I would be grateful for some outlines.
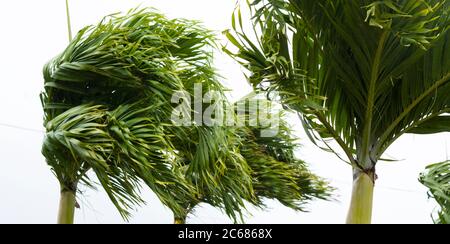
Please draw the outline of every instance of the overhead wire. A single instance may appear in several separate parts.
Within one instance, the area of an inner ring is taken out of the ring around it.
[[[29,128],[21,126],[19,126],[7,123],[0,122],[0,126],[3,127],[11,128],[13,129],[25,131],[29,132],[40,133],[42,134],[45,133],[44,130],[41,130]]]

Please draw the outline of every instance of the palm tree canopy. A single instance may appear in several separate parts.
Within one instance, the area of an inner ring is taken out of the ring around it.
[[[256,41],[243,26],[240,10],[234,16],[233,31],[225,33],[238,50],[237,54],[226,50],[251,72],[249,80],[256,88],[271,91],[278,90],[284,105],[301,113],[301,119],[311,138],[315,141],[321,139],[329,150],[328,139],[334,139],[345,152],[352,165],[365,171],[372,170],[384,152],[397,138],[406,133],[417,133],[428,134],[449,131],[450,91],[450,39],[449,26],[450,0],[358,1],[334,0],[254,0],[251,5]]]
[[[245,166],[249,175],[238,174],[234,171],[226,171],[219,180],[224,188],[221,192],[216,188],[213,192],[206,186],[199,188],[198,199],[192,202],[186,202],[185,207],[189,214],[200,203],[206,203],[221,209],[235,222],[243,222],[243,213],[246,209],[244,200],[259,208],[265,208],[264,199],[271,199],[277,200],[287,207],[304,212],[306,203],[315,199],[329,199],[333,190],[326,181],[310,172],[307,167],[306,163],[296,158],[293,153],[299,148],[298,140],[285,120],[286,116],[284,112],[271,109],[264,111],[260,110],[254,115],[249,108],[252,104],[273,104],[269,100],[260,98],[255,94],[251,94],[234,104],[236,119],[242,121],[244,126],[232,127],[216,127],[228,134],[228,140],[218,145],[226,143],[230,151],[236,152],[235,158],[241,160],[241,165]],[[196,140],[190,141],[183,138],[179,141],[187,147],[183,152],[186,157],[185,164],[190,164],[194,156],[201,148],[195,146]],[[233,188],[242,188],[241,183],[251,179],[251,194],[240,194],[241,198],[233,198],[231,193],[237,191]],[[261,132],[266,129],[277,129],[276,135],[268,137]],[[278,128],[270,128],[266,122],[271,119],[277,119]],[[245,104],[247,110],[238,112],[239,104]],[[191,174],[185,173],[188,181],[196,181]],[[179,219],[185,220],[187,216],[178,216]],[[255,123],[258,119],[267,121]],[[231,159],[224,158],[223,163]],[[274,106],[266,106],[270,109]]]
[[[256,205],[264,208],[263,199],[273,199],[292,209],[304,212],[306,203],[314,199],[329,199],[333,188],[325,181],[321,178],[310,172],[306,163],[295,156],[295,151],[299,149],[299,141],[289,125],[286,121],[286,113],[282,110],[280,111],[271,111],[270,116],[266,115],[261,117],[268,118],[278,118],[277,135],[272,137],[263,136],[262,130],[269,129],[263,123],[257,126],[251,126],[243,127],[240,133],[243,139],[241,153],[249,165],[252,171],[253,185],[257,199]],[[269,102],[264,99],[258,99],[263,103]],[[261,114],[263,111],[257,111]],[[255,117],[255,115],[251,116],[245,115],[251,117]]]
[[[450,161],[434,164],[427,167],[426,171],[422,173],[419,180],[424,185],[429,189],[429,196],[436,200],[440,207],[437,218],[434,219],[435,223],[442,224],[450,224]]]
[[[181,167],[175,138],[182,138],[181,130],[172,128],[170,121],[172,111],[171,96],[175,91],[188,90],[196,81],[205,83],[206,89],[221,88],[210,65],[210,52],[204,50],[212,44],[212,35],[196,22],[184,20],[170,20],[155,11],[145,10],[131,10],[127,15],[112,15],[107,17],[97,25],[84,28],[77,35],[62,54],[58,56],[44,66],[45,90],[41,96],[45,114],[44,123],[48,131],[43,145],[43,152],[49,164],[63,187],[72,190],[79,181],[92,186],[92,180],[85,173],[92,169],[113,202],[125,218],[129,215],[128,209],[137,203],[143,203],[138,194],[139,182],[142,181],[154,191],[161,201],[177,214],[183,214],[182,203],[188,201],[196,195],[195,187],[189,184],[180,170]],[[205,137],[220,137],[221,133],[204,129]],[[196,171],[200,176],[212,167]],[[197,166],[203,161],[199,159],[193,165]],[[192,134],[199,133],[203,129],[199,129]],[[245,188],[245,183],[239,189]]]

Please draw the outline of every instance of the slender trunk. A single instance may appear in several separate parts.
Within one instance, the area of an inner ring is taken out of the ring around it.
[[[347,224],[369,224],[371,223],[373,203],[374,184],[375,178],[375,173],[369,173],[358,171],[355,174],[353,185],[353,189],[350,207],[348,213],[347,220]]]
[[[62,190],[61,193],[60,200],[58,217],[57,222],[59,224],[73,224],[74,220],[74,215],[76,203],[76,195],[75,191],[66,190]]]
[[[174,224],[179,225],[187,224],[186,223],[186,218],[179,217],[175,217],[174,220]]]
[[[182,225],[186,224],[187,217],[193,210],[197,204],[199,204],[200,201],[194,201],[186,203],[183,207],[184,209],[184,212],[180,214],[176,214],[174,217],[174,224],[178,225]],[[200,195],[199,197],[198,195],[199,199],[201,199]]]

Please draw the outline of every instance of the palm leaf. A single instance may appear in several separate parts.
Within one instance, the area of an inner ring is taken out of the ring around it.
[[[300,211],[305,211],[304,206],[310,201],[316,199],[329,199],[333,189],[326,181],[310,172],[307,167],[306,163],[298,159],[294,154],[299,148],[298,138],[295,137],[293,132],[287,123],[284,111],[272,111],[270,117],[275,118],[279,118],[278,133],[272,137],[263,136],[262,131],[269,129],[262,123],[258,126],[249,126],[242,128],[241,135],[244,141],[241,149],[241,153],[246,160],[252,170],[253,184],[257,198],[256,206],[264,207],[263,199],[273,199],[277,200],[287,207]],[[258,115],[246,114],[247,118],[252,118]],[[267,102],[264,98],[260,102]],[[265,114],[264,118],[269,118]]]
[[[428,188],[429,188],[429,197],[434,198],[439,205],[440,209],[437,215],[434,219],[435,223],[440,224],[450,224],[450,162],[445,162],[439,163],[437,164],[429,165],[424,173],[421,174],[420,178],[420,182]]]
[[[197,136],[198,129],[191,127],[194,134],[188,134],[186,138],[193,138],[190,143],[185,139],[187,134],[181,134],[180,139],[176,141],[181,145],[177,146],[186,166],[186,178],[198,185],[199,193],[196,201],[186,202],[184,206],[188,214],[195,210],[195,206],[201,203],[206,203],[223,210],[234,222],[243,222],[243,214],[246,210],[245,203],[247,202],[259,208],[265,208],[264,199],[276,199],[286,206],[295,210],[304,211],[304,206],[310,201],[316,199],[329,199],[333,189],[322,178],[318,177],[309,171],[306,164],[294,156],[294,151],[298,149],[297,141],[292,132],[282,118],[278,133],[271,137],[263,136],[262,131],[268,129],[266,121],[255,122],[251,120],[266,119],[284,117],[283,113],[269,110],[269,114],[261,114],[265,111],[259,111],[255,114],[250,113],[249,104],[268,103],[267,99],[260,99],[251,94],[234,105],[236,119],[243,122],[244,127],[221,127],[201,128],[202,130],[219,131],[227,136],[221,139],[211,138],[214,133],[210,133],[208,139],[202,140],[203,133]],[[221,171],[215,175],[210,175],[215,169],[205,170],[203,175],[200,169],[188,171],[188,167],[194,167],[199,164],[203,167],[208,167],[208,161],[213,162],[223,167]],[[215,179],[212,187],[202,183],[203,177]],[[243,111],[238,111],[239,105],[245,102],[247,109]],[[175,216],[179,221],[184,222],[187,216]],[[210,146],[212,140],[221,142]],[[213,149],[201,150],[205,146]],[[218,153],[214,158],[210,152]],[[200,172],[195,175],[191,172]],[[228,150],[222,150],[226,146]],[[199,156],[203,161],[199,162]],[[199,143],[196,148],[195,143]]]

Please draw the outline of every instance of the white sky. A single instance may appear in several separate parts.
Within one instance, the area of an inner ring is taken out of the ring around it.
[[[43,86],[41,71],[43,65],[50,59],[62,51],[67,44],[67,35],[64,0],[17,0],[15,1],[0,1],[0,153],[0,223],[55,223],[59,196],[59,187],[57,181],[51,173],[40,152],[43,134],[35,131],[27,131],[6,127],[1,124],[8,124],[42,131],[42,110],[38,96]],[[379,163],[378,168],[379,179],[376,185],[373,223],[431,223],[430,214],[435,207],[434,201],[427,199],[426,190],[417,180],[419,174],[427,164],[446,160],[450,151],[450,133],[432,136],[404,136],[389,150],[388,155],[403,161],[392,163]],[[316,201],[309,206],[310,213],[297,213],[272,200],[267,202],[269,208],[266,212],[250,208],[250,213],[246,219],[247,223],[344,223],[351,190],[351,169],[332,155],[315,148],[300,131],[300,124],[296,123],[304,145],[299,155],[310,164],[314,172],[329,179],[334,187],[338,188],[336,201],[332,202]],[[231,14],[235,5],[235,0],[139,0],[72,0],[70,5],[74,32],[86,25],[96,23],[105,15],[119,11],[125,11],[138,5],[155,7],[170,17],[180,17],[202,20],[207,27],[220,32],[230,28]],[[82,208],[76,212],[76,223],[124,223],[103,191],[86,190],[85,194],[79,198]],[[225,78],[224,84],[233,89],[233,97],[237,98],[246,95],[250,90],[242,74],[241,68],[225,55],[218,53],[216,57],[216,64]],[[145,191],[145,198],[148,202],[148,206],[144,206],[135,213],[130,223],[172,223],[172,213],[161,205],[151,192]],[[188,219],[188,223],[232,223],[220,211],[207,206],[202,206]]]

